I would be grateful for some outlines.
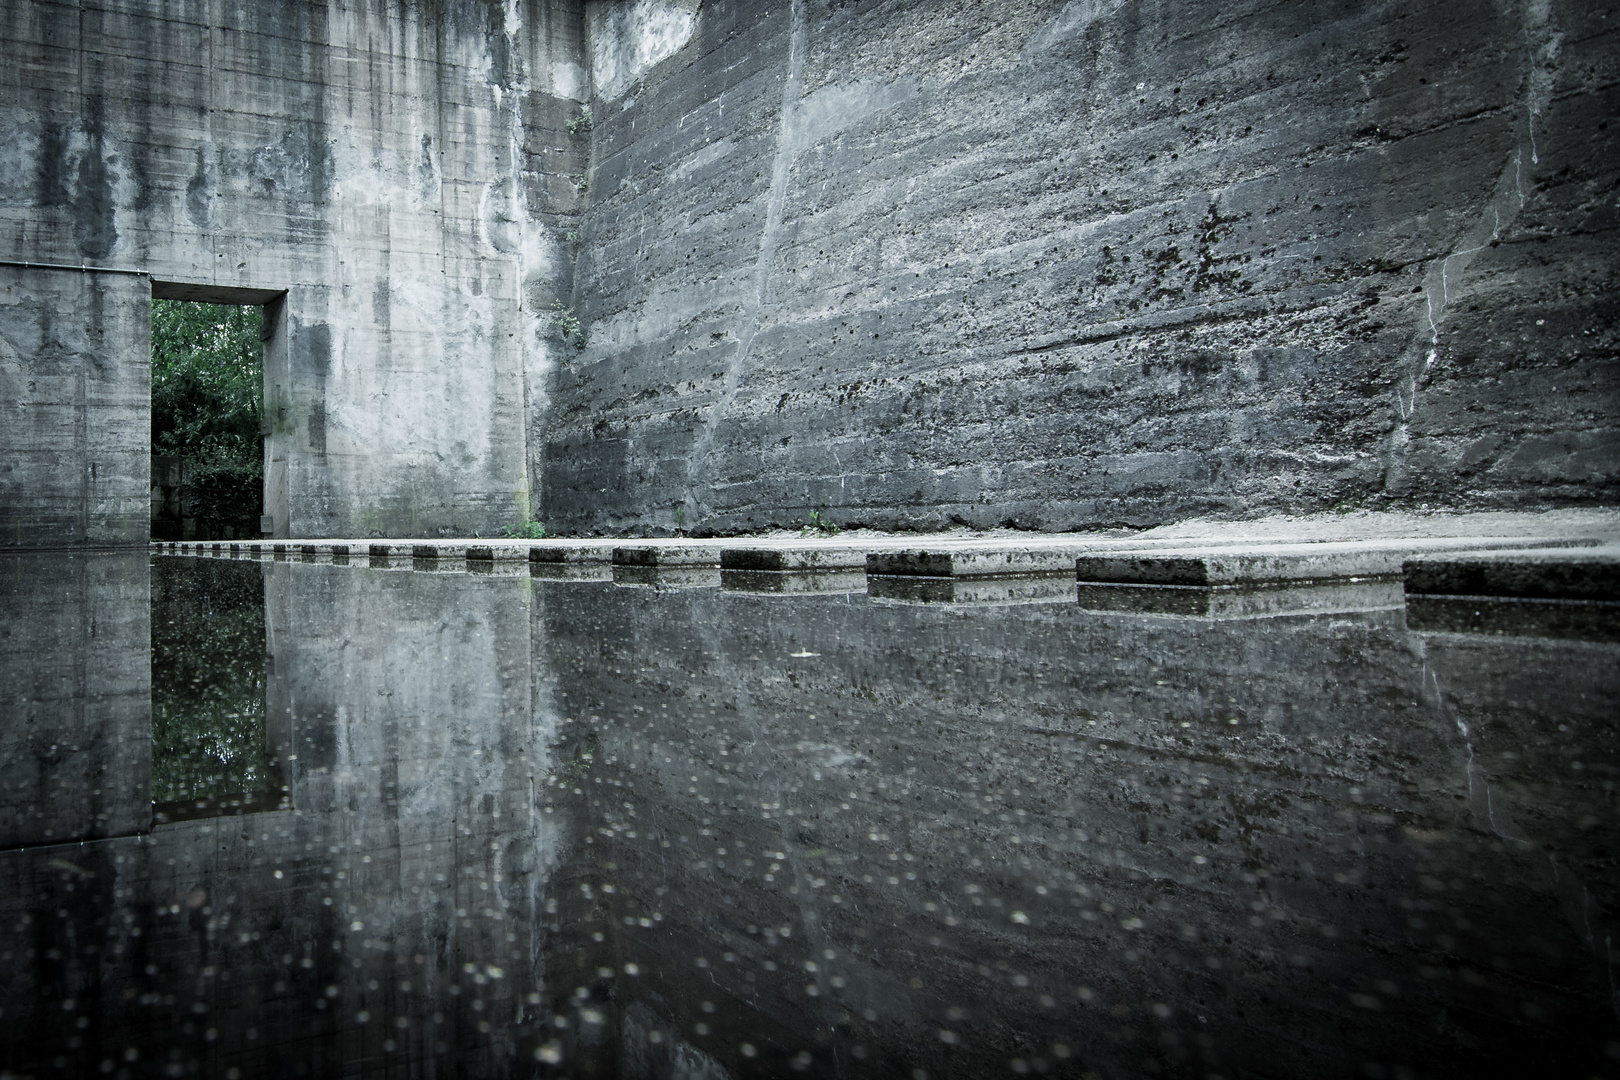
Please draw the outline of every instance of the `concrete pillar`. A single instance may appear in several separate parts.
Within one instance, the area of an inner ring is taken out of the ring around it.
[[[265,337],[262,357],[264,385],[262,430],[264,434],[264,517],[270,519],[269,535],[276,539],[289,538],[289,493],[287,465],[290,437],[284,415],[290,404],[290,378],[288,358],[288,323],[285,298],[264,305]]]

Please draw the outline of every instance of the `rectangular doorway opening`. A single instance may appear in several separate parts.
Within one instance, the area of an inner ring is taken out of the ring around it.
[[[266,531],[264,346],[273,334],[283,292],[183,285],[154,281],[151,311],[151,537],[155,540],[255,540]]]

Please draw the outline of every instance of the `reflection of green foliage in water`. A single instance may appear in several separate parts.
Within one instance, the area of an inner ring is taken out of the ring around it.
[[[153,800],[160,803],[228,794],[262,792],[267,786],[264,664],[265,638],[262,573],[260,565],[161,557],[154,561],[152,579],[152,764]]]

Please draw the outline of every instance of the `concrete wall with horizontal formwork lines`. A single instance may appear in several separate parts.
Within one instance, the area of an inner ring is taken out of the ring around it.
[[[285,296],[278,345],[267,352],[267,502],[279,535],[488,535],[531,510],[528,424],[544,407],[551,347],[540,311],[569,289],[570,265],[559,240],[577,194],[566,180],[584,149],[563,126],[581,94],[582,14],[578,3],[399,5],[387,3],[29,2],[0,11],[10,59],[0,77],[0,260],[138,269],[199,299],[226,299],[232,287]],[[0,429],[0,533],[8,545],[146,540],[149,278],[6,266],[0,320],[0,394],[10,415]]]
[[[487,536],[532,515],[562,533],[725,533],[801,523],[815,510],[836,523],[919,529],[1006,524],[1048,530],[1350,508],[1479,509],[1614,503],[1617,483],[1615,31],[1620,9],[1576,2],[1203,6],[1166,0],[1023,0],[1017,3],[460,0],[431,5],[28,0],[0,11],[13,59],[0,74],[0,261],[105,266],[196,289],[249,288],[287,297],[267,367],[267,501],[279,536]],[[147,278],[0,266],[0,544],[135,543],[146,530]]]
[[[720,532],[802,522],[817,508],[836,522],[925,529],[960,523],[1053,529],[1356,507],[1543,507],[1616,498],[1615,129],[1616,22],[1612,4],[1225,4],[1092,0],[984,4],[802,1],[769,5],[720,0],[702,6],[691,43],[638,86],[597,94],[591,184],[575,287],[590,343],[563,365],[546,440],[548,520],[577,529],[693,528]]]

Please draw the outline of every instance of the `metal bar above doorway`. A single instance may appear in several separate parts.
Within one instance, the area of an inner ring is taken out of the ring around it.
[[[140,269],[115,268],[84,265],[45,263],[26,261],[0,260],[0,266],[32,269],[94,273],[117,274],[135,276],[150,276],[149,271]]]

